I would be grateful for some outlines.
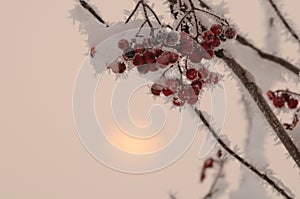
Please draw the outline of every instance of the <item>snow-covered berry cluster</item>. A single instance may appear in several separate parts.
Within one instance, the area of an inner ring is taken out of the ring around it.
[[[126,39],[119,40],[117,44],[118,48],[122,51],[117,63],[109,66],[108,68],[112,70],[114,73],[121,74],[134,68],[142,75],[160,70],[164,73],[159,77],[151,87],[151,93],[155,96],[163,95],[172,101],[173,105],[178,106],[182,106],[185,104],[194,105],[198,102],[199,96],[204,86],[215,85],[221,80],[221,75],[215,72],[210,71],[208,67],[203,66],[201,62],[203,59],[210,60],[214,54],[210,52],[212,46],[217,48],[216,41],[223,31],[222,25],[218,31],[214,25],[211,29],[215,32],[210,31],[213,37],[211,42],[208,38],[207,32],[204,32],[203,42],[199,44],[192,36],[184,32],[179,32],[166,28],[159,29],[148,37],[139,38],[135,38],[130,41]],[[164,75],[171,68],[176,70],[178,76],[171,78]]]

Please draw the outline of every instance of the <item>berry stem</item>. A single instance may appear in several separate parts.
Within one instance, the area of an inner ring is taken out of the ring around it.
[[[87,2],[83,0],[79,0],[80,3],[83,8],[84,8],[88,11],[101,23],[106,25],[106,27],[110,27],[109,26],[96,12]]]
[[[199,24],[197,16],[195,11],[196,9],[192,1],[193,0],[189,0],[190,5],[191,7],[191,11],[194,17],[196,32],[197,33],[195,39],[197,41],[199,36],[202,34],[199,32]]]
[[[291,199],[293,198],[288,195],[288,194],[271,179],[265,174],[264,174],[261,172],[248,162],[233,151],[219,136],[216,132],[211,126],[203,114],[200,109],[195,108],[194,110],[195,112],[199,117],[203,123],[221,146],[226,151],[243,165],[249,169],[259,177],[263,180],[265,181],[283,196],[286,198]]]
[[[286,20],[281,12],[274,2],[273,0],[268,0],[274,10],[278,16],[279,18],[282,22],[286,28],[290,33],[295,40],[297,40],[297,41],[300,45],[300,39],[299,37],[293,29]]]
[[[299,96],[300,98],[300,93],[292,92],[294,91],[284,90],[275,90],[277,91],[273,91],[278,94],[281,93],[287,93],[295,96]]]

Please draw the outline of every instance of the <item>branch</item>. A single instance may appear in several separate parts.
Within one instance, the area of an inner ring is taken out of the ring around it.
[[[288,70],[298,76],[300,76],[300,69],[284,59],[273,55],[268,53],[264,52],[263,51],[256,47],[243,37],[241,35],[237,35],[236,40],[241,44],[249,47],[256,51],[259,55],[260,57],[268,60],[272,62],[276,63],[280,65],[284,68]]]
[[[195,108],[194,110],[199,117],[210,132],[214,137],[219,144],[232,156],[237,160],[243,165],[249,169],[259,177],[269,184],[271,186],[283,196],[286,198],[291,199],[293,198],[291,197],[281,188],[271,179],[265,174],[264,174],[258,170],[248,162],[241,157],[228,147],[224,141],[220,138],[216,132],[211,126],[204,116],[201,111]]]
[[[263,51],[256,47],[252,44],[245,38],[240,35],[237,35],[236,40],[241,44],[247,46],[251,48],[257,52],[261,58],[266,59],[270,61],[280,65],[284,68],[288,70],[298,76],[300,76],[300,69],[284,59],[281,58]],[[200,4],[201,7],[212,10],[211,9],[210,6],[201,0],[198,0]]]
[[[299,45],[300,43],[300,39],[296,33],[288,23],[285,19],[280,11],[276,5],[273,0],[268,0],[274,10],[282,22],[289,32],[294,38],[294,39],[298,41]]]
[[[299,169],[300,167],[300,153],[295,145],[274,113],[263,96],[260,89],[253,80],[249,77],[250,73],[247,71],[234,59],[225,54],[223,50],[216,51],[217,56],[223,60],[238,78],[254,100],[264,116],[275,132],[280,140],[283,144],[288,152],[294,160]]]
[[[159,18],[152,8],[147,4],[145,5],[146,7],[146,9],[147,7],[156,19],[160,26],[161,24],[162,26],[160,19]]]
[[[106,25],[106,27],[110,27],[109,26],[96,12],[87,2],[83,0],[79,0],[80,3],[83,8],[84,8],[88,11],[101,23]]]

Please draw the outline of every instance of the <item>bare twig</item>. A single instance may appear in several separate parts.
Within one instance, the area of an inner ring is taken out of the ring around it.
[[[300,98],[300,93],[298,93],[291,91],[287,89],[285,90],[277,90],[273,92],[278,93],[287,93],[292,95],[299,96]]]
[[[132,17],[137,10],[139,6],[141,3],[141,1],[139,1],[136,5],[134,9],[131,13],[127,20],[126,19],[125,24],[129,22]]]
[[[243,68],[236,60],[229,56],[225,54],[223,50],[219,50],[217,53],[219,58],[223,59],[223,60],[238,78],[243,85],[247,90],[259,108],[266,119],[277,135],[280,140],[299,168],[300,168],[300,153],[295,145],[274,113],[263,96],[260,89],[256,84],[250,77],[250,73]]]
[[[152,8],[147,4],[145,5],[146,7],[146,9],[147,7],[156,19],[159,25],[163,25],[162,24],[159,18]]]
[[[300,45],[300,39],[299,37],[293,29],[288,23],[284,17],[283,16],[281,12],[274,2],[273,0],[268,0],[274,10],[284,25],[295,40],[297,40],[297,41]]]
[[[106,27],[110,27],[109,26],[96,12],[87,2],[83,0],[79,0],[80,3],[82,7],[89,11],[99,22],[106,25]]]
[[[195,11],[196,9],[192,1],[193,0],[189,0],[190,5],[191,7],[191,11],[194,17],[196,32],[197,33],[195,39],[197,40],[200,35],[201,35],[199,31],[199,24],[197,16]]]
[[[258,176],[266,182],[276,190],[283,196],[286,198],[291,199],[293,198],[291,197],[280,187],[271,179],[265,174],[261,172],[258,170],[248,162],[241,157],[228,147],[226,143],[222,140],[216,132],[211,126],[203,114],[199,109],[195,108],[194,110],[201,120],[211,133],[219,144],[232,156],[237,160],[243,165],[249,169]]]

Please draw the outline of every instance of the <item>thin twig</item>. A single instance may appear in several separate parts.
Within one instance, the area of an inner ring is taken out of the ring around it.
[[[145,0],[142,0],[140,1],[143,8],[143,12],[144,12],[145,19],[147,22],[150,28],[153,28],[153,26],[149,19],[149,17],[146,9],[146,5],[148,5],[143,1]]]
[[[192,1],[193,0],[189,0],[190,5],[191,7],[191,11],[193,14],[195,23],[196,33],[197,33],[195,39],[197,41],[199,36],[201,35],[199,32],[199,27],[198,20],[195,10],[196,9]]]
[[[127,20],[126,19],[125,24],[127,24],[133,16],[135,12],[136,12],[138,8],[141,3],[141,1],[139,1],[136,5],[134,9],[131,13]]]
[[[284,25],[290,33],[298,42],[300,45],[300,39],[299,37],[293,29],[286,20],[283,16],[281,12],[274,2],[273,0],[268,0],[274,10]]]
[[[280,187],[271,179],[265,174],[261,172],[258,170],[248,162],[241,157],[228,147],[226,143],[220,138],[216,132],[211,126],[204,116],[202,112],[196,108],[194,110],[199,117],[210,132],[214,137],[219,144],[232,156],[237,160],[243,165],[249,169],[262,179],[265,181],[275,189],[283,196],[286,198],[291,199],[293,198],[291,197]]]
[[[203,12],[212,16],[216,18],[222,22],[226,23],[223,25],[225,25],[229,26],[229,22],[224,18],[211,12],[208,10],[203,9],[199,8],[193,8],[198,11]]]
[[[218,57],[222,59],[238,78],[243,85],[247,90],[259,108],[266,119],[277,135],[280,140],[299,168],[300,168],[300,153],[295,145],[274,113],[263,96],[260,88],[256,84],[250,77],[250,73],[243,68],[236,60],[229,56],[225,54],[223,50],[217,51]]]
[[[192,12],[191,10],[185,13],[185,14],[181,19],[175,29],[177,31],[182,23],[183,23],[184,19]]]
[[[162,24],[159,18],[152,8],[147,4],[146,5],[146,9],[147,7],[156,19],[159,25],[163,25]]]
[[[80,3],[82,7],[89,11],[99,22],[106,25],[106,27],[110,27],[109,26],[96,12],[87,2],[83,0],[79,0]]]

